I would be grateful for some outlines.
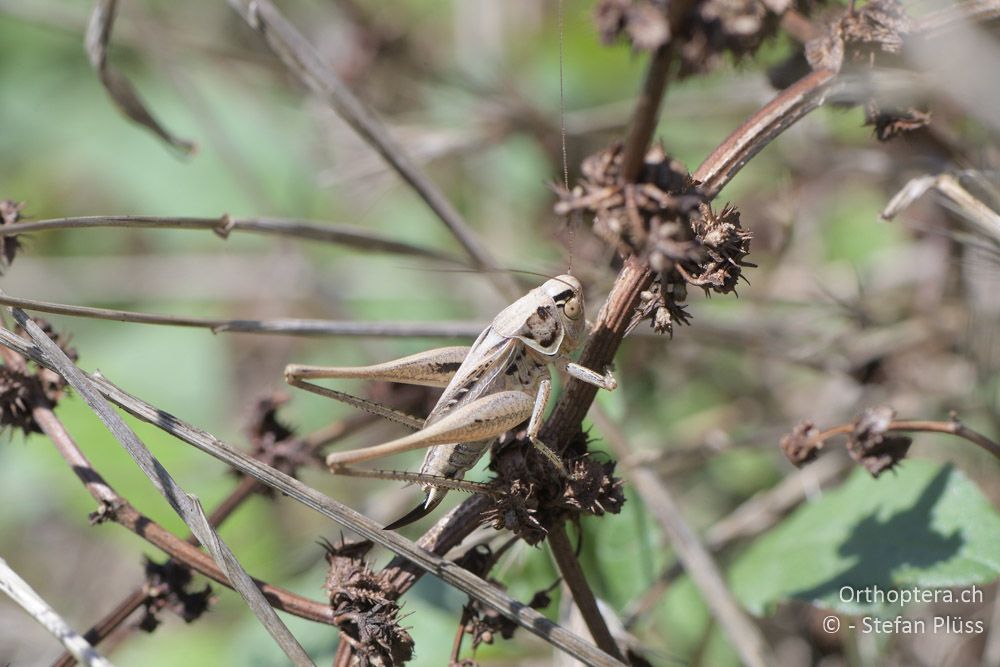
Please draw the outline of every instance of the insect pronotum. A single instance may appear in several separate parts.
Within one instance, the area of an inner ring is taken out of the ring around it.
[[[607,390],[615,390],[617,383],[609,371],[601,374],[569,361],[568,354],[578,347],[587,332],[581,283],[572,275],[562,275],[545,282],[501,311],[471,346],[438,348],[376,365],[360,367],[328,367],[289,365],[284,373],[289,384],[325,395],[415,428],[416,432],[380,445],[330,454],[325,461],[334,473],[380,476],[377,471],[355,471],[346,466],[408,450],[429,447],[417,477],[427,494],[423,503],[386,528],[393,529],[410,523],[430,513],[445,497],[449,480],[459,480],[478,461],[494,439],[527,420],[529,440],[565,475],[562,461],[538,437],[551,388],[550,364],[569,376]],[[367,400],[305,382],[316,378],[353,378],[445,387],[444,392],[426,420],[420,420]]]

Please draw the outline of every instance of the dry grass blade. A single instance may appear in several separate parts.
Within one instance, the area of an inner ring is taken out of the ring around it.
[[[956,177],[950,174],[941,174],[937,176],[923,176],[912,179],[894,196],[886,206],[881,215],[882,219],[891,220],[908,207],[928,190],[933,188],[957,206],[962,215],[974,223],[986,234],[995,240],[1000,241],[1000,215],[981,200],[964,188]]]
[[[619,666],[623,664],[591,644],[454,563],[436,556],[397,534],[385,531],[375,522],[295,479],[249,456],[209,434],[123,391],[104,378],[84,375],[88,392],[94,387],[109,400],[139,419],[151,424],[348,528],[360,536],[383,546],[514,621],[522,627],[588,664],[602,666]],[[47,351],[4,329],[0,329],[0,343],[39,364],[57,370]],[[83,373],[74,366],[76,373]]]
[[[241,566],[233,553],[213,529],[198,499],[187,494],[174,480],[127,425],[118,413],[114,411],[92,382],[22,309],[11,308],[14,318],[28,334],[41,352],[45,354],[51,365],[83,399],[124,447],[146,475],[203,545],[208,549],[227,576],[287,656],[297,665],[313,665],[312,661],[272,608],[255,583]]]
[[[0,557],[0,589],[25,610],[62,643],[75,658],[88,667],[113,667],[111,662],[106,659],[79,634],[70,627],[7,563],[4,559]]]
[[[148,109],[129,80],[119,71],[108,62],[108,47],[117,8],[117,0],[97,0],[86,31],[85,45],[88,56],[99,77],[101,82],[114,102],[127,117],[155,134],[169,145],[184,154],[192,154],[196,149],[195,144],[174,135],[161,125]]]
[[[228,0],[230,4],[253,29],[261,33],[270,47],[293,73],[316,94],[329,103],[357,134],[377,151],[415,191],[448,228],[479,268],[487,269],[491,278],[506,296],[513,299],[521,292],[509,275],[495,272],[498,266],[491,254],[440,190],[389,133],[372,109],[368,108],[350,90],[331,68],[326,66],[317,51],[269,0]]]
[[[426,258],[454,264],[465,265],[463,261],[447,253],[402,242],[390,237],[359,227],[318,223],[309,221],[277,218],[259,218],[239,219],[224,215],[218,218],[185,217],[123,216],[93,216],[61,218],[20,223],[0,227],[0,236],[9,236],[33,232],[83,228],[103,228],[211,230],[224,239],[233,231],[280,236],[340,245],[358,250],[387,253]]]

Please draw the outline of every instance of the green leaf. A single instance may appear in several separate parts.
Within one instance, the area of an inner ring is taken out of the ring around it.
[[[922,460],[907,460],[893,473],[874,479],[862,470],[856,471],[841,487],[804,506],[759,539],[732,565],[730,576],[735,593],[753,613],[762,614],[773,609],[779,600],[798,599],[846,613],[878,613],[886,608],[864,594],[864,590],[887,592],[892,590],[960,587],[991,582],[1000,574],[1000,514],[963,473],[950,466],[939,466]]]

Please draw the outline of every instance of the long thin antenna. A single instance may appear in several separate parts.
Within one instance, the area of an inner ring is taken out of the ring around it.
[[[564,19],[563,0],[558,0],[557,12],[558,18],[559,75],[560,114],[561,151],[564,186],[568,194],[570,188],[568,174],[567,142],[564,79]],[[569,253],[567,273],[571,274],[575,236],[572,215],[567,221],[569,232]]]

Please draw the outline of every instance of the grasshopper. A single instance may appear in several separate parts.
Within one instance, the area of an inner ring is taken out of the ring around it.
[[[327,396],[414,428],[416,432],[380,445],[330,454],[325,461],[333,473],[406,479],[422,483],[426,500],[412,511],[385,528],[395,529],[424,517],[442,501],[449,488],[476,488],[474,484],[459,482],[497,437],[528,420],[527,434],[530,440],[564,476],[566,471],[558,456],[538,438],[551,389],[550,363],[561,373],[609,391],[618,386],[610,371],[601,374],[570,361],[567,355],[578,347],[586,333],[582,285],[572,275],[562,275],[545,282],[501,311],[470,347],[448,347],[431,350],[384,363],[361,367],[330,367],[289,365],[284,372],[288,384]],[[320,378],[358,378],[446,388],[426,421],[404,414],[379,404],[305,381]],[[418,475],[354,470],[349,465],[404,451],[429,447]]]

